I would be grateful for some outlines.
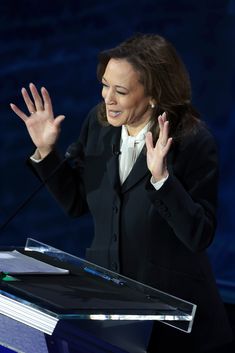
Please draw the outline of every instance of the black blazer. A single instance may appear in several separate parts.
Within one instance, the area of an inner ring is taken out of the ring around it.
[[[193,133],[180,143],[174,143],[169,153],[168,160],[169,177],[160,190],[156,191],[150,183],[150,173],[147,167],[145,147],[142,151],[124,184],[120,186],[118,167],[118,154],[121,129],[110,126],[102,127],[97,120],[96,107],[88,115],[83,127],[78,142],[80,151],[75,170],[67,164],[49,181],[50,190],[66,211],[72,216],[76,217],[89,210],[93,216],[95,232],[91,247],[87,251],[87,259],[98,264],[173,295],[197,304],[196,316],[192,333],[201,347],[208,348],[214,344],[225,342],[231,338],[231,333],[220,297],[219,297],[212,271],[205,251],[212,241],[214,236],[216,223],[216,206],[218,175],[217,153],[215,143],[209,131],[202,125],[198,128],[197,133]],[[56,152],[52,152],[39,164],[32,163],[39,176],[44,179],[61,159]]]

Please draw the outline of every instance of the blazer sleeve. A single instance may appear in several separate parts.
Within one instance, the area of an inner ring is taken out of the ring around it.
[[[36,163],[29,159],[28,164],[35,174],[43,181],[47,180],[46,185],[53,196],[65,211],[67,213],[72,217],[77,217],[82,215],[88,211],[88,206],[86,200],[86,194],[83,180],[84,162],[84,151],[87,137],[87,133],[90,119],[96,113],[92,110],[88,115],[83,125],[79,138],[76,142],[78,146],[78,152],[76,157],[72,162],[64,161],[63,163],[63,159],[56,150],[54,150],[40,162]],[[57,168],[59,169],[55,172],[54,172]]]
[[[166,221],[172,229],[180,241],[193,252],[201,251],[207,248],[212,241],[215,233],[216,225],[217,192],[218,186],[218,158],[216,145],[214,139],[207,129],[203,127],[195,136],[191,136],[184,144],[177,154],[172,168],[170,168],[170,175],[160,190],[155,191],[149,182],[147,185],[147,190],[152,202],[160,214]]]

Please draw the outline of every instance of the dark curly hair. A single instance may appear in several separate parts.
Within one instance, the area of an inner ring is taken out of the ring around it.
[[[155,142],[158,135],[158,124],[157,117],[165,111],[167,114],[167,118],[170,123],[170,134],[175,140],[180,138],[197,127],[200,121],[198,112],[194,108],[191,103],[191,85],[188,73],[182,61],[171,43],[161,36],[154,34],[138,34],[126,40],[116,47],[104,51],[100,53],[98,59],[97,76],[100,83],[110,58],[127,60],[139,74],[140,78],[140,82],[144,87],[146,95],[151,96],[157,103],[155,107],[152,111],[152,118],[153,122],[152,130]],[[103,125],[108,125],[104,101],[99,105],[98,116],[99,120]]]

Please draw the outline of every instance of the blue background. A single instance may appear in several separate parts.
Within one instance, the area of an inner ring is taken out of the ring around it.
[[[234,183],[235,169],[235,151],[233,143],[235,138],[235,84],[234,80],[235,46],[235,0],[173,0],[105,1],[101,0],[61,1],[21,1],[0,1],[0,75],[1,79],[0,108],[0,164],[1,168],[0,217],[1,224],[37,186],[38,181],[25,164],[26,159],[34,149],[23,122],[9,109],[9,103],[13,102],[24,109],[20,91],[23,86],[28,87],[29,82],[33,82],[39,87],[46,86],[50,93],[53,101],[55,114],[65,114],[59,145],[62,152],[77,138],[82,122],[90,108],[101,100],[101,90],[96,78],[97,55],[100,51],[113,46],[136,32],[153,32],[165,36],[174,44],[185,63],[191,76],[193,93],[193,101],[215,136],[218,144],[220,159],[220,180],[218,226],[214,242],[209,251],[219,287],[225,302],[235,302],[235,225],[234,221],[235,199]],[[46,190],[41,190],[28,206],[24,208],[0,234],[0,245],[16,245],[23,246],[28,236],[83,257],[85,248],[90,243],[93,230],[92,221],[88,215],[79,219],[70,219],[62,210]]]

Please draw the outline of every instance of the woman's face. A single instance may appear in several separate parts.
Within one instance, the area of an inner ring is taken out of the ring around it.
[[[122,125],[126,125],[130,135],[136,135],[151,118],[151,109],[150,105],[151,97],[145,96],[144,87],[139,81],[139,73],[135,71],[132,65],[123,59],[111,59],[108,63],[102,79],[103,88],[102,89],[102,96],[105,102],[107,118],[108,122],[113,126],[117,127]]]

